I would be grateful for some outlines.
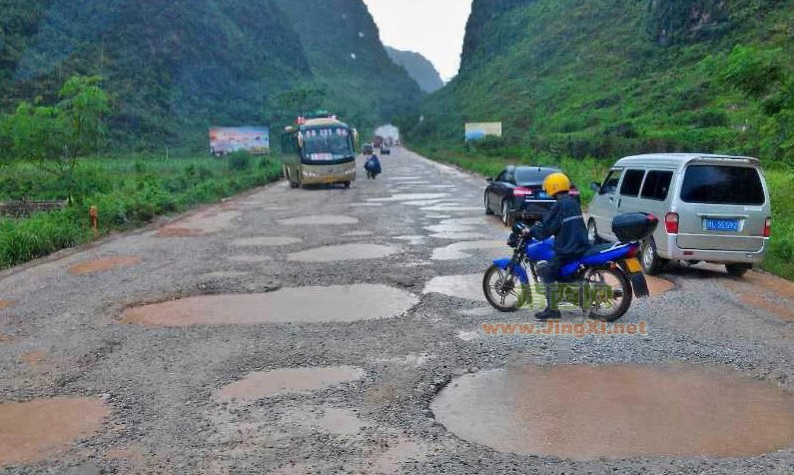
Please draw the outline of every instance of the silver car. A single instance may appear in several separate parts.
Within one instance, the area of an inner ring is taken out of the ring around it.
[[[588,230],[591,240],[615,241],[611,228],[612,218],[617,214],[639,211],[654,214],[663,223],[641,247],[641,262],[646,273],[652,274],[660,272],[668,260],[722,263],[731,275],[741,276],[756,263],[762,261],[768,249],[771,224],[771,209],[768,189],[758,158],[688,153],[684,154],[654,154],[626,157],[615,163],[602,183],[594,183],[590,186],[596,193],[589,207]]]

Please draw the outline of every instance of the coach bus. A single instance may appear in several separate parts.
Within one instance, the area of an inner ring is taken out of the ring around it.
[[[323,113],[305,117],[299,117],[295,125],[286,128],[281,139],[282,151],[286,156],[282,171],[293,189],[306,185],[341,184],[347,189],[356,178],[356,166],[355,162],[358,137],[357,131],[332,115]]]

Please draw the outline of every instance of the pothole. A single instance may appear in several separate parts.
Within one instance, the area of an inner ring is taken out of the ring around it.
[[[337,435],[348,436],[353,436],[358,434],[371,425],[368,421],[364,420],[351,410],[331,407],[325,407],[315,408],[310,406],[296,408],[289,411],[282,418],[283,422],[289,425],[299,427],[305,430],[309,433],[316,434],[318,431]]]
[[[274,236],[261,236],[259,237],[243,238],[234,240],[231,244],[238,247],[267,247],[286,246],[303,242],[303,240],[299,238]]]
[[[214,209],[200,212],[171,224],[160,229],[155,235],[159,237],[194,237],[219,232],[229,228],[232,224],[232,221],[242,215],[240,211],[234,210],[222,210]]]
[[[77,275],[102,272],[117,268],[136,265],[142,262],[141,258],[136,256],[117,256],[115,257],[105,258],[88,261],[73,265],[69,269],[70,273]]]
[[[373,235],[373,232],[369,231],[354,231],[347,233],[343,234],[344,237],[360,237]]]
[[[263,372],[254,372],[242,379],[225,387],[218,393],[217,398],[222,401],[229,401],[234,400],[246,402],[289,393],[305,393],[328,388],[342,383],[355,381],[362,378],[365,374],[362,369],[350,366],[337,366],[335,367],[286,368]]]
[[[14,302],[13,301],[5,300],[0,300],[0,310],[9,308],[13,306],[14,304]]]
[[[54,454],[66,450],[75,440],[91,436],[100,429],[103,419],[109,415],[109,410],[101,400],[82,398],[62,399],[39,399],[24,403],[10,403],[0,404],[0,466],[4,465],[29,463],[45,459]]]
[[[431,200],[436,200],[447,197],[449,193],[398,193],[386,198],[374,198],[367,200],[370,202],[391,202],[408,201]]]
[[[28,351],[20,355],[20,361],[30,366],[39,366],[45,363],[47,357],[47,353],[43,351]]]
[[[451,223],[446,224],[442,223],[437,225],[427,226],[423,228],[434,233],[453,233],[470,232],[475,231],[475,227],[468,225],[457,224]]]
[[[347,286],[312,287],[289,288],[262,294],[205,295],[127,309],[122,316],[122,322],[152,326],[181,327],[193,325],[250,325],[278,323],[347,322],[395,317],[400,315],[418,303],[418,297],[399,289],[379,284],[359,284]]]
[[[239,255],[227,256],[226,259],[236,262],[251,263],[260,263],[273,261],[274,259],[272,256],[256,254],[243,254]]]
[[[510,248],[506,246],[505,241],[489,240],[483,241],[474,241],[455,243],[445,247],[434,249],[431,260],[461,260],[472,256],[464,251],[491,249],[503,249],[506,255],[510,253]]]
[[[345,261],[374,259],[386,257],[396,253],[399,249],[389,246],[369,244],[347,244],[336,246],[327,246],[294,253],[288,255],[287,260],[295,262],[314,262],[318,263],[327,262]]]
[[[482,283],[483,276],[480,274],[467,275],[445,276],[436,277],[427,282],[423,291],[424,294],[433,293],[437,293],[458,298],[483,302],[487,302],[483,292]]]
[[[357,224],[360,222],[357,218],[341,215],[319,215],[315,216],[305,216],[285,219],[277,221],[281,225],[348,225]]]
[[[457,241],[472,240],[482,240],[487,238],[488,236],[480,233],[472,232],[449,232],[447,233],[441,233],[431,234],[430,237],[436,239],[441,239]]]
[[[794,398],[768,382],[753,380],[735,372],[688,367],[612,366],[555,366],[551,367],[525,367],[463,375],[441,392],[431,406],[437,420],[463,439],[488,446],[498,451],[522,454],[547,455],[580,460],[657,456],[696,456],[737,457],[756,456],[789,446],[794,440]]]

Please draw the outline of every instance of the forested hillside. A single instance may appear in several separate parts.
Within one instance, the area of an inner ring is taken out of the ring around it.
[[[475,0],[466,33],[461,72],[448,86],[428,98],[422,110],[424,121],[405,121],[402,129],[417,141],[461,140],[464,121],[504,121],[505,143],[564,155],[607,157],[636,152],[660,150],[701,150],[743,153],[762,156],[766,160],[794,160],[794,3],[790,0],[738,0],[731,2],[708,0]]]
[[[86,0],[71,2],[55,2],[47,0],[8,0],[0,17],[0,112],[9,112],[22,100],[56,103],[59,87],[73,74],[103,76],[103,87],[111,96],[111,112],[107,120],[115,144],[146,148],[166,144],[203,148],[207,125],[234,125],[285,120],[299,112],[299,107],[315,105],[334,109],[344,118],[361,126],[373,125],[416,104],[421,92],[402,69],[391,64],[379,41],[375,25],[361,0],[339,0],[323,2],[264,0],[228,0],[221,3],[210,0],[153,0],[143,3],[130,0]]]
[[[408,73],[410,77],[416,81],[424,92],[431,93],[436,91],[444,86],[444,82],[433,64],[421,54],[416,52],[400,50],[386,46],[386,51],[391,60],[396,64],[403,67]]]

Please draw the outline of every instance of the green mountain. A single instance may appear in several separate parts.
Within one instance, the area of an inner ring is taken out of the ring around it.
[[[794,160],[794,9],[791,0],[738,0],[731,2],[711,0],[474,0],[465,38],[460,74],[443,89],[427,98],[422,107],[422,119],[402,122],[403,132],[418,141],[461,141],[465,121],[503,121],[506,144],[574,156],[612,157],[633,152],[685,150],[716,151],[752,154],[771,159]]]
[[[64,3],[50,0],[6,0],[0,26],[0,112],[8,112],[21,100],[55,102],[60,85],[72,74],[104,76],[103,86],[112,97],[112,113],[108,120],[115,143],[148,149],[166,144],[204,148],[207,126],[284,122],[310,106],[324,106],[357,125],[370,126],[409,110],[419,101],[421,93],[403,70],[390,63],[378,38],[377,29],[361,0],[338,0],[321,2],[266,0],[152,0],[143,3],[131,0],[84,0]]]
[[[424,92],[431,93],[440,89],[444,86],[444,82],[433,64],[421,54],[416,52],[399,50],[391,47],[386,46],[385,49],[390,59],[396,64],[405,68],[409,75],[420,87]]]
[[[320,99],[319,103],[336,112],[344,119],[355,124],[375,125],[383,121],[389,122],[396,116],[413,111],[423,95],[417,84],[410,78],[404,69],[394,64],[388,57],[380,40],[377,27],[366,6],[362,0],[276,0],[289,17],[299,35],[301,44],[309,62],[314,79],[311,92]]]

